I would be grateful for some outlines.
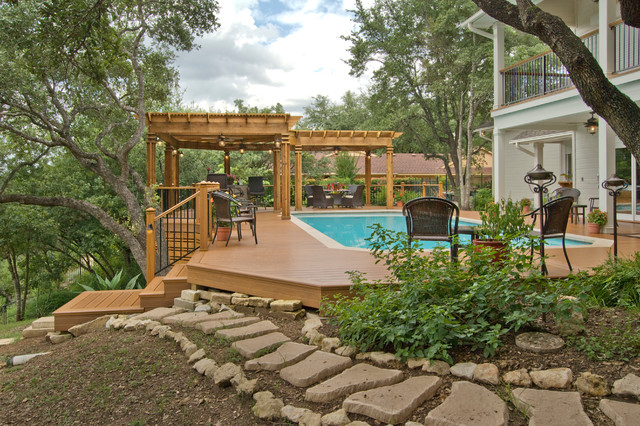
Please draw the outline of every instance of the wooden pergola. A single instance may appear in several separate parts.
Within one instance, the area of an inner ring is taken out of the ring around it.
[[[387,208],[393,207],[393,140],[402,134],[394,131],[373,131],[291,130],[301,117],[288,114],[243,114],[221,113],[169,113],[147,112],[147,186],[157,184],[156,165],[157,146],[160,141],[165,141],[165,186],[179,186],[179,149],[200,149],[225,151],[224,166],[225,173],[230,173],[229,152],[234,151],[272,151],[273,163],[274,211],[281,212],[283,219],[290,219],[290,159],[292,149],[294,154],[295,209],[302,210],[302,151],[357,151],[366,153],[365,170],[366,204],[370,206],[371,172],[370,151],[385,148],[387,157],[386,178],[387,182],[386,197]]]

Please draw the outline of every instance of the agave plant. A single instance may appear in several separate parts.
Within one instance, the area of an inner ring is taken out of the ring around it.
[[[122,273],[123,275],[123,271],[121,268],[111,279],[103,278],[96,274],[96,280],[93,284],[93,287],[83,284],[79,284],[84,290],[89,291],[114,290],[120,290],[122,289],[127,290],[137,288],[139,288],[139,285],[137,281],[140,275],[138,274],[132,278],[125,284],[124,283]]]

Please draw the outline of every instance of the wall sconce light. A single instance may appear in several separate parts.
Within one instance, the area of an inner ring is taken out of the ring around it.
[[[173,155],[177,155],[178,154],[178,150],[177,149],[173,149],[172,153]]]
[[[226,159],[227,161],[230,157],[229,151],[225,151],[224,154],[225,161]]]
[[[156,139],[156,142],[158,146],[162,146],[162,140],[158,137],[154,138]]]
[[[224,147],[225,145],[224,136],[222,135],[221,134],[218,138],[218,143],[220,147]]]
[[[337,155],[340,150],[341,149],[337,146],[334,146],[333,150],[334,154],[336,154]]]
[[[371,158],[371,152],[369,151],[367,151],[365,155],[366,155],[366,158]]]
[[[245,150],[245,147],[242,143],[239,148],[239,150],[240,154],[244,154]]]
[[[586,121],[585,126],[590,134],[594,134],[597,132],[599,124],[598,125],[598,121],[594,116],[595,112],[591,111],[590,114],[591,114],[591,118],[590,118]]]
[[[181,153],[179,154],[181,158],[184,157],[184,153],[183,152],[179,152]]]
[[[274,143],[274,146],[276,149],[280,148],[281,140],[281,138],[277,138]]]

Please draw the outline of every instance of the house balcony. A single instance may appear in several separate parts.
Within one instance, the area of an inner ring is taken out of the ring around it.
[[[566,69],[555,54],[550,51],[538,55],[502,70],[501,69],[504,106],[513,104],[564,90],[574,86]],[[640,29],[628,26],[622,22],[618,22],[610,26],[614,34],[614,74],[620,73],[640,67]],[[598,59],[598,30],[580,37],[593,55]]]

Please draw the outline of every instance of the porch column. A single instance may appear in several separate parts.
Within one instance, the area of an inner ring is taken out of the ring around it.
[[[493,159],[493,185],[493,197],[495,202],[498,202],[505,197],[506,191],[505,175],[504,171],[505,163],[505,144],[506,144],[504,131],[494,127],[492,147]],[[526,171],[523,171],[522,178],[523,180]]]
[[[365,206],[371,206],[371,152],[366,150],[365,159]]]
[[[280,149],[273,149],[273,192],[274,208],[274,212],[279,212],[281,208],[280,191]]]
[[[298,145],[295,145],[295,211],[302,211],[302,159],[302,146]],[[294,136],[291,137],[294,138]]]
[[[386,171],[386,208],[389,209],[393,207],[393,146],[387,146],[386,151],[387,158]]]
[[[290,180],[291,176],[290,171],[290,142],[288,136],[283,136],[281,147],[282,167],[282,210],[281,217],[284,221],[290,219],[290,204],[291,200],[290,187]]]
[[[500,70],[505,68],[504,54],[505,50],[504,45],[504,23],[498,22],[493,25],[493,43],[494,65],[494,109],[504,104],[504,82]]]
[[[615,68],[614,58],[615,46],[614,32],[609,27],[610,23],[614,21],[616,16],[616,0],[600,0],[598,5],[599,11],[599,18],[598,51],[599,57],[596,58],[598,61],[605,75],[609,75],[613,73]],[[607,178],[608,176],[602,178]]]
[[[147,153],[146,164],[147,182],[147,186],[151,186],[157,184],[156,171],[156,148],[157,142],[155,134],[148,134],[147,136],[146,149],[147,147],[146,155]]]
[[[167,145],[165,145],[165,165],[164,182],[164,186],[173,186],[172,184],[174,179],[173,178],[173,149]]]
[[[613,229],[613,202],[612,197],[608,195],[608,191],[601,187],[601,183],[616,171],[616,159],[615,146],[616,136],[605,120],[599,118],[598,135],[598,165],[599,169],[597,182],[598,182],[599,209],[608,213],[608,221],[604,228],[604,233],[612,233]]]
[[[228,175],[231,174],[230,169],[230,158],[229,151],[225,150],[224,153],[224,173]]]

